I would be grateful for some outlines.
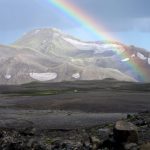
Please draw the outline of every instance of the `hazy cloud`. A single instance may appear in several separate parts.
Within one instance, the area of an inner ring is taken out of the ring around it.
[[[126,31],[135,29],[146,32],[150,32],[150,24],[149,20],[150,16],[150,10],[149,8],[150,4],[150,0],[68,0],[77,5],[86,12],[92,17],[99,22],[107,27],[112,31]],[[34,27],[47,26],[53,26],[57,27],[66,28],[76,27],[80,24],[78,24],[72,20],[67,18],[64,14],[60,14],[60,12],[48,3],[48,0],[0,0],[0,31],[8,30],[25,29]]]
[[[69,33],[82,39],[99,40],[96,36],[89,31],[87,31],[85,27],[57,9],[48,2],[48,0],[0,0],[0,43],[8,43],[12,42],[18,38],[24,33],[34,28],[45,27],[54,27],[59,28]],[[108,31],[113,32],[112,34],[120,38],[124,42],[126,43],[138,45],[142,47],[150,48],[149,44],[150,32],[150,0],[65,0],[73,3],[82,10],[97,21],[100,24],[104,26]]]
[[[142,17],[144,18],[138,18],[134,20],[134,26],[135,26],[137,30],[139,30],[143,32],[150,32],[150,17],[146,18]]]
[[[70,0],[75,3],[79,6],[90,15],[96,19],[94,20],[96,20],[102,24],[106,25],[110,30],[115,31],[125,31],[132,30],[136,28],[138,30],[145,31],[145,29],[149,29],[150,28],[150,24],[148,20],[149,17],[150,19],[150,10],[149,8],[150,4],[150,0],[81,0]]]

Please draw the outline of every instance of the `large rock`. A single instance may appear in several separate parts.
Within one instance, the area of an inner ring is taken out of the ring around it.
[[[140,150],[150,150],[150,142],[143,144],[140,148]]]
[[[138,143],[138,132],[137,127],[133,124],[129,122],[123,121],[117,121],[114,128],[114,138],[117,142],[122,143],[126,142],[129,143]]]

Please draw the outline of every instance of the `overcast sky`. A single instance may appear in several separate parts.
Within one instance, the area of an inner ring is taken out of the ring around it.
[[[99,40],[82,26],[72,18],[68,17],[66,14],[60,13],[60,11],[49,3],[48,0],[0,0],[0,43],[5,44],[11,43],[21,36],[26,32],[32,29],[42,27],[54,27],[59,28],[65,32],[72,34],[84,40]],[[146,48],[150,50],[150,0],[67,0],[70,1],[79,7],[95,20],[107,28],[111,33],[117,37],[123,42],[130,45],[135,45]]]

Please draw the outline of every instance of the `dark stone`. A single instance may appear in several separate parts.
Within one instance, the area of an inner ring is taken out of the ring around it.
[[[106,140],[111,136],[112,136],[112,131],[108,128],[101,128],[103,129],[98,129],[98,133],[101,139]]]
[[[123,121],[117,121],[114,128],[114,138],[117,142],[122,143],[126,142],[129,143],[138,143],[138,132],[137,127],[133,124],[129,122]]]
[[[26,136],[34,136],[36,132],[36,129],[34,128],[25,128],[24,130],[20,131],[20,134]]]
[[[119,143],[116,142],[116,140],[115,142],[113,138],[111,138],[109,139],[104,141],[103,144],[98,148],[101,149],[105,149],[106,148],[110,150],[123,150],[123,145]]]

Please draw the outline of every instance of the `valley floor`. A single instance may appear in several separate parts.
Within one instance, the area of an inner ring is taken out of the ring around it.
[[[50,132],[52,139],[57,137],[61,137],[67,134],[68,138],[72,136],[71,134],[80,135],[80,140],[82,139],[81,137],[85,133],[82,133],[83,129],[89,129],[93,132],[98,131],[96,127],[109,126],[118,120],[127,118],[127,114],[136,114],[140,112],[146,112],[150,111],[150,84],[145,84],[125,82],[118,82],[114,80],[106,80],[102,81],[79,81],[73,82],[51,83],[35,83],[23,85],[15,86],[0,86],[0,130],[5,131],[11,134],[14,134],[14,131],[20,131],[30,129],[35,128],[39,132],[41,137],[46,136],[46,134]],[[148,137],[150,136],[149,128],[146,123],[146,128],[143,129],[149,131],[144,133],[144,137]],[[145,115],[141,115],[143,120]],[[146,138],[146,141],[149,141],[150,139]],[[140,141],[145,141],[145,138]],[[81,131],[81,136],[80,134],[80,129]],[[133,120],[136,121],[137,119]]]
[[[10,127],[11,122],[16,122],[12,124],[19,126],[19,121],[21,125],[25,122],[30,122],[36,126],[43,129],[48,127],[51,128],[61,128],[65,127],[69,128],[85,126],[96,125],[102,122],[114,120],[125,117],[127,113],[133,113],[142,112],[150,109],[150,84],[144,84],[125,82],[118,82],[114,80],[106,80],[102,81],[79,81],[73,82],[51,83],[35,83],[17,86],[0,86],[0,126],[5,126],[5,121]]]

